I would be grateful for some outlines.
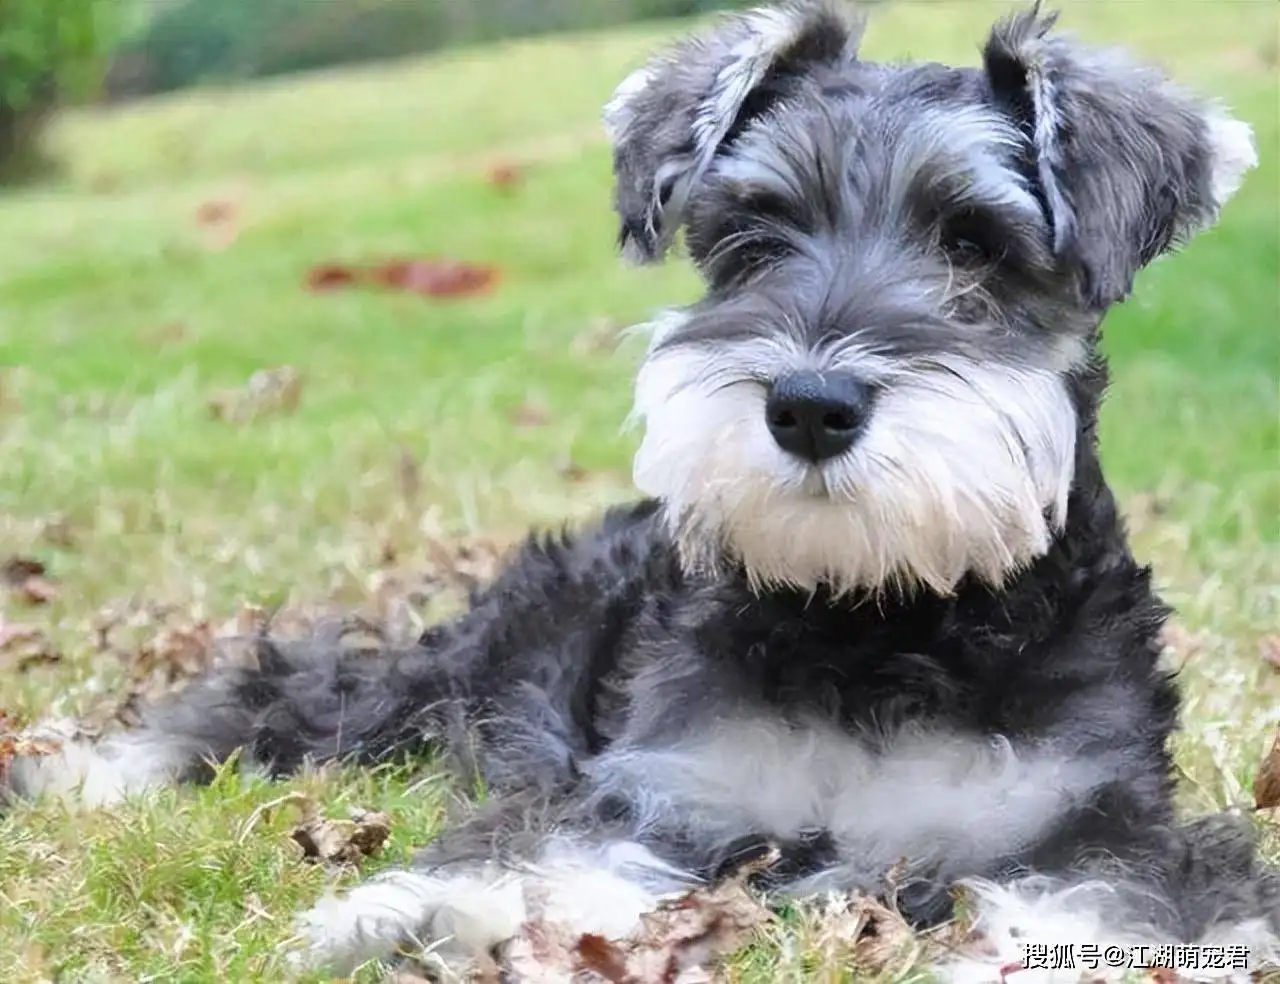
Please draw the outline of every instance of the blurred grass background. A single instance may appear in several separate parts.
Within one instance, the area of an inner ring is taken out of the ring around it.
[[[683,263],[641,272],[618,264],[599,111],[618,80],[686,22],[667,20],[521,39],[502,29],[475,7],[476,23],[435,44],[436,55],[276,76],[239,56],[183,78],[181,91],[135,99],[120,59],[102,63],[119,91],[51,114],[40,138],[45,171],[0,196],[0,555],[38,558],[57,594],[34,608],[0,594],[2,619],[44,632],[56,659],[0,662],[0,706],[15,715],[86,711],[129,676],[128,643],[99,644],[103,611],[176,612],[189,622],[232,617],[244,603],[378,607],[389,579],[408,583],[436,563],[438,544],[504,542],[531,525],[575,521],[629,495],[629,458],[636,436],[622,432],[636,352],[616,334],[664,304],[694,297],[697,284]],[[1279,7],[1268,0],[1094,0],[1065,3],[1064,25],[1090,38],[1127,44],[1202,90],[1221,96],[1255,127],[1262,161],[1216,229],[1148,271],[1105,327],[1115,386],[1103,418],[1104,462],[1129,508],[1136,546],[1181,614],[1171,647],[1189,692],[1179,758],[1189,808],[1247,804],[1254,769],[1280,713],[1280,677],[1263,657],[1280,626],[1280,132],[1277,110]],[[289,920],[332,876],[295,863],[282,817],[244,825],[280,788],[228,775],[214,790],[167,792],[136,804],[76,818],[51,805],[20,808],[0,821],[0,981],[278,981]],[[898,1],[876,5],[863,52],[970,63],[1001,3]],[[376,290],[308,291],[314,265],[442,254],[501,269],[497,289],[479,298],[443,300]],[[334,774],[297,780],[333,811],[347,802],[391,810],[396,826],[388,864],[428,837],[441,815],[443,787],[417,776]],[[797,926],[792,935],[743,957],[734,974],[756,982],[824,973]],[[172,0],[125,24],[115,50],[131,58],[163,17],[201,4]],[[287,401],[252,396],[249,379],[286,368],[298,382]],[[239,424],[210,410],[229,394],[266,401],[258,418]],[[618,24],[632,17],[620,8],[563,3]],[[134,620],[135,635],[154,630],[155,615]],[[460,16],[461,4],[419,4]]]

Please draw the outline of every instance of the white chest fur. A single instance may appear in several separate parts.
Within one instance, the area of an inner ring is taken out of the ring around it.
[[[1101,759],[1065,759],[1048,748],[1018,748],[1002,737],[981,738],[924,732],[900,732],[880,750],[821,721],[795,726],[756,715],[716,721],[663,748],[615,748],[592,764],[591,774],[603,792],[623,795],[637,807],[640,829],[684,818],[694,827],[730,838],[751,833],[788,839],[809,827],[829,831],[843,856],[856,855],[869,870],[885,870],[903,858],[923,863],[936,856],[961,867],[1012,853],[1041,835],[1063,812],[1115,774],[1114,764]]]

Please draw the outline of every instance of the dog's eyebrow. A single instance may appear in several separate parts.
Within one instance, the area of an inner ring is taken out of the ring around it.
[[[1001,209],[1015,208],[1033,217],[1042,214],[1038,201],[1012,163],[1024,146],[1026,137],[1001,117],[985,108],[961,105],[941,109],[934,107],[911,110],[895,146],[891,193],[894,201],[911,201],[923,195],[933,199],[946,198],[958,204],[982,204]]]

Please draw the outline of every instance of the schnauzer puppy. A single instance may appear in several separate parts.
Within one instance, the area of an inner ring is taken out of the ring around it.
[[[1025,943],[1234,944],[1251,948],[1253,968],[1278,954],[1280,877],[1258,859],[1249,829],[1226,818],[1175,820],[1170,745],[1179,696],[1158,660],[1165,609],[1133,554],[1098,459],[1096,423],[1107,372],[1098,348],[1100,323],[1144,266],[1212,224],[1256,160],[1250,128],[1153,71],[1058,34],[1037,8],[996,24],[976,69],[860,60],[857,21],[825,3],[801,2],[735,15],[658,57],[623,83],[606,111],[624,253],[656,262],[680,231],[707,289],[700,301],[658,319],[635,386],[635,414],[645,427],[633,474],[646,499],[576,534],[531,538],[458,620],[429,631],[414,648],[353,656],[313,642],[262,642],[255,668],[223,668],[148,711],[141,729],[15,765],[9,782],[16,796],[73,789],[97,802],[161,782],[198,778],[235,751],[277,776],[310,762],[449,753],[492,793],[486,805],[432,843],[414,864],[322,901],[302,918],[311,963],[344,968],[414,942],[456,969],[519,933],[530,889],[547,898],[547,918],[581,931],[621,937],[662,897],[718,877],[772,844],[781,856],[761,884],[789,898],[854,890],[880,894],[894,868],[897,906],[920,927],[950,918],[954,888],[964,885],[994,954],[940,967],[952,980],[994,980]]]

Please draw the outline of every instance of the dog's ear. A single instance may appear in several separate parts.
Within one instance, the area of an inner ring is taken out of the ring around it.
[[[787,79],[805,73],[817,63],[855,57],[861,24],[848,12],[822,0],[794,0],[786,5],[727,16],[707,33],[685,41],[658,56],[621,83],[604,112],[605,126],[613,147],[614,202],[621,224],[619,239],[625,256],[643,263],[662,259],[682,222],[686,204],[718,151],[752,120],[762,115],[785,91]]]
[[[994,101],[1024,129],[1031,147],[1028,171],[1052,219],[1055,253],[1077,270],[1085,302],[1100,309],[1128,296],[1138,270],[1166,251],[1173,249],[1216,221],[1219,212],[1257,161],[1251,128],[1220,109],[1181,91],[1157,70],[1135,65],[1120,53],[1091,48],[1053,33],[1056,14],[1042,15],[1038,4],[997,24],[984,47],[984,66]]]

